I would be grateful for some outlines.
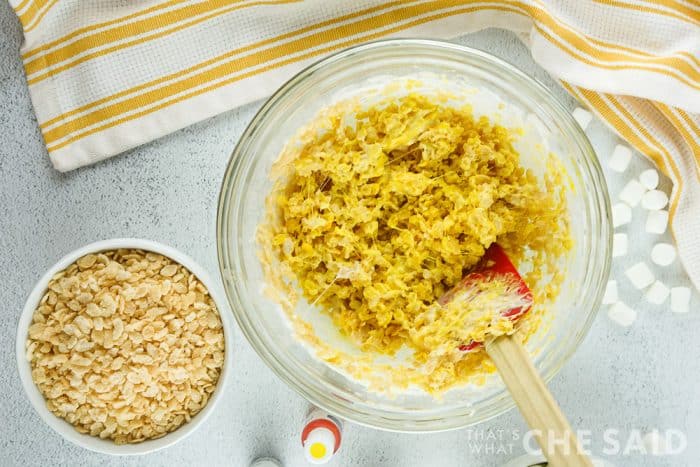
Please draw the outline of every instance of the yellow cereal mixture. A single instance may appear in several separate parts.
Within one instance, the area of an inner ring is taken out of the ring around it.
[[[263,260],[278,265],[267,269],[271,284],[293,284],[306,300],[330,315],[341,333],[357,343],[364,353],[393,355],[403,347],[413,350],[408,363],[392,369],[383,384],[414,385],[435,394],[460,384],[482,382],[484,374],[495,370],[484,350],[461,352],[456,348],[460,340],[515,332],[512,323],[479,313],[485,302],[439,307],[435,302],[475,266],[491,243],[499,242],[518,266],[529,265],[523,276],[533,291],[536,305],[521,322],[527,335],[535,331],[544,308],[557,294],[561,279],[553,264],[571,248],[563,173],[554,156],[547,154],[546,174],[540,178],[520,165],[519,155],[512,145],[514,135],[483,117],[476,119],[469,108],[455,108],[437,99],[415,94],[396,99],[387,99],[369,108],[331,110],[282,155],[277,168],[283,172],[268,200],[268,218],[259,231]],[[300,325],[296,316],[297,331],[317,348],[317,356],[361,379],[371,366],[371,361],[345,355],[315,337],[309,325]],[[286,300],[294,302],[294,292],[289,287]]]

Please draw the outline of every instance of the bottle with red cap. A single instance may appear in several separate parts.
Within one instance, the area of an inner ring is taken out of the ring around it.
[[[307,461],[313,464],[325,464],[333,457],[340,447],[342,436],[342,422],[334,416],[314,407],[310,411],[307,417],[305,425],[302,431],[301,439]]]

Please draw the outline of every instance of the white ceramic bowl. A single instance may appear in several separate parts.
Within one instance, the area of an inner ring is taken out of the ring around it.
[[[232,318],[226,302],[207,273],[190,257],[168,246],[148,240],[126,238],[99,241],[82,247],[65,256],[46,272],[33,289],[26,302],[19,321],[16,342],[16,353],[19,375],[28,398],[36,411],[47,424],[67,440],[88,450],[114,455],[141,455],[171,446],[189,435],[202,425],[206,418],[211,414],[225,389],[226,379],[231,370],[232,360],[231,350],[232,330]],[[197,277],[208,290],[220,314],[224,332],[225,346],[224,364],[216,388],[207,404],[190,422],[183,425],[176,430],[158,439],[145,441],[137,444],[118,445],[111,441],[80,433],[69,423],[50,412],[46,406],[45,399],[32,380],[30,364],[26,358],[26,340],[33,315],[52,277],[86,254],[121,248],[143,250],[160,254],[170,258],[184,266]]]

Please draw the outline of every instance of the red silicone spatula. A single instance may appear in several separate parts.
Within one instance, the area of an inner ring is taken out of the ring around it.
[[[516,332],[512,335],[504,335],[484,343],[470,342],[460,345],[460,350],[467,352],[483,345],[500,373],[501,377],[538,442],[551,467],[592,467],[592,463],[583,452],[576,436],[558,405],[542,380]],[[516,305],[499,311],[501,315],[515,321],[530,310],[533,300],[532,293],[502,248],[494,243],[487,250],[484,256],[473,272],[465,276],[461,282],[437,301],[443,306],[460,294],[471,293],[479,287],[469,287],[477,281],[504,280],[513,284],[518,298]]]
[[[517,304],[501,311],[501,315],[510,319],[515,322],[531,308],[533,297],[530,290],[500,245],[493,243],[487,250],[479,263],[472,272],[467,275],[454,287],[438,300],[439,305],[444,305],[453,300],[458,295],[475,289],[470,286],[479,281],[487,281],[495,279],[501,279],[516,284],[514,291],[517,295]],[[482,346],[483,343],[473,341],[460,346],[460,350],[469,351]]]

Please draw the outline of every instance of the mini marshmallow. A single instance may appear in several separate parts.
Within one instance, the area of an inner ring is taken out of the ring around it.
[[[668,197],[665,192],[658,190],[652,190],[643,194],[641,201],[641,204],[644,209],[651,210],[660,210],[664,208],[668,203]]]
[[[618,301],[618,295],[617,284],[615,280],[610,280],[607,284],[602,301],[603,304],[607,305],[615,303]]]
[[[649,211],[645,226],[646,232],[656,234],[664,234],[667,228],[669,215],[668,211],[662,210],[660,211]]]
[[[632,212],[629,206],[623,203],[618,203],[612,206],[612,214],[613,224],[614,228],[630,223],[632,216]]]
[[[612,257],[618,257],[626,255],[628,250],[628,239],[627,234],[623,233],[616,233],[613,237]]]
[[[607,165],[614,171],[621,173],[625,171],[629,165],[632,155],[631,150],[627,146],[621,145],[617,145],[614,149],[610,159]]]
[[[642,199],[646,191],[646,190],[642,184],[636,180],[630,180],[623,189],[620,193],[619,198],[626,203],[631,207],[637,206]]]
[[[681,313],[685,313],[689,312],[689,305],[691,294],[691,290],[687,287],[673,287],[670,292],[671,298],[671,302],[670,307],[672,312]]]
[[[608,316],[611,320],[624,327],[628,327],[633,324],[637,317],[637,313],[633,308],[628,307],[624,302],[618,301],[609,308],[608,312]]]
[[[657,280],[652,285],[648,290],[645,295],[646,300],[653,304],[659,305],[665,302],[668,297],[670,293],[670,289],[663,283]]]
[[[666,243],[658,243],[652,248],[651,253],[651,259],[653,263],[659,266],[668,266],[674,262],[676,258],[677,254],[676,249],[673,245]]]
[[[642,262],[638,262],[626,270],[625,274],[632,283],[634,287],[640,290],[646,288],[654,282],[654,275],[646,264]]]
[[[593,118],[592,114],[588,111],[578,106],[572,113],[572,115],[582,129],[586,130]]]
[[[643,171],[640,175],[639,178],[640,183],[649,190],[653,190],[657,188],[659,181],[659,174],[654,168]]]

